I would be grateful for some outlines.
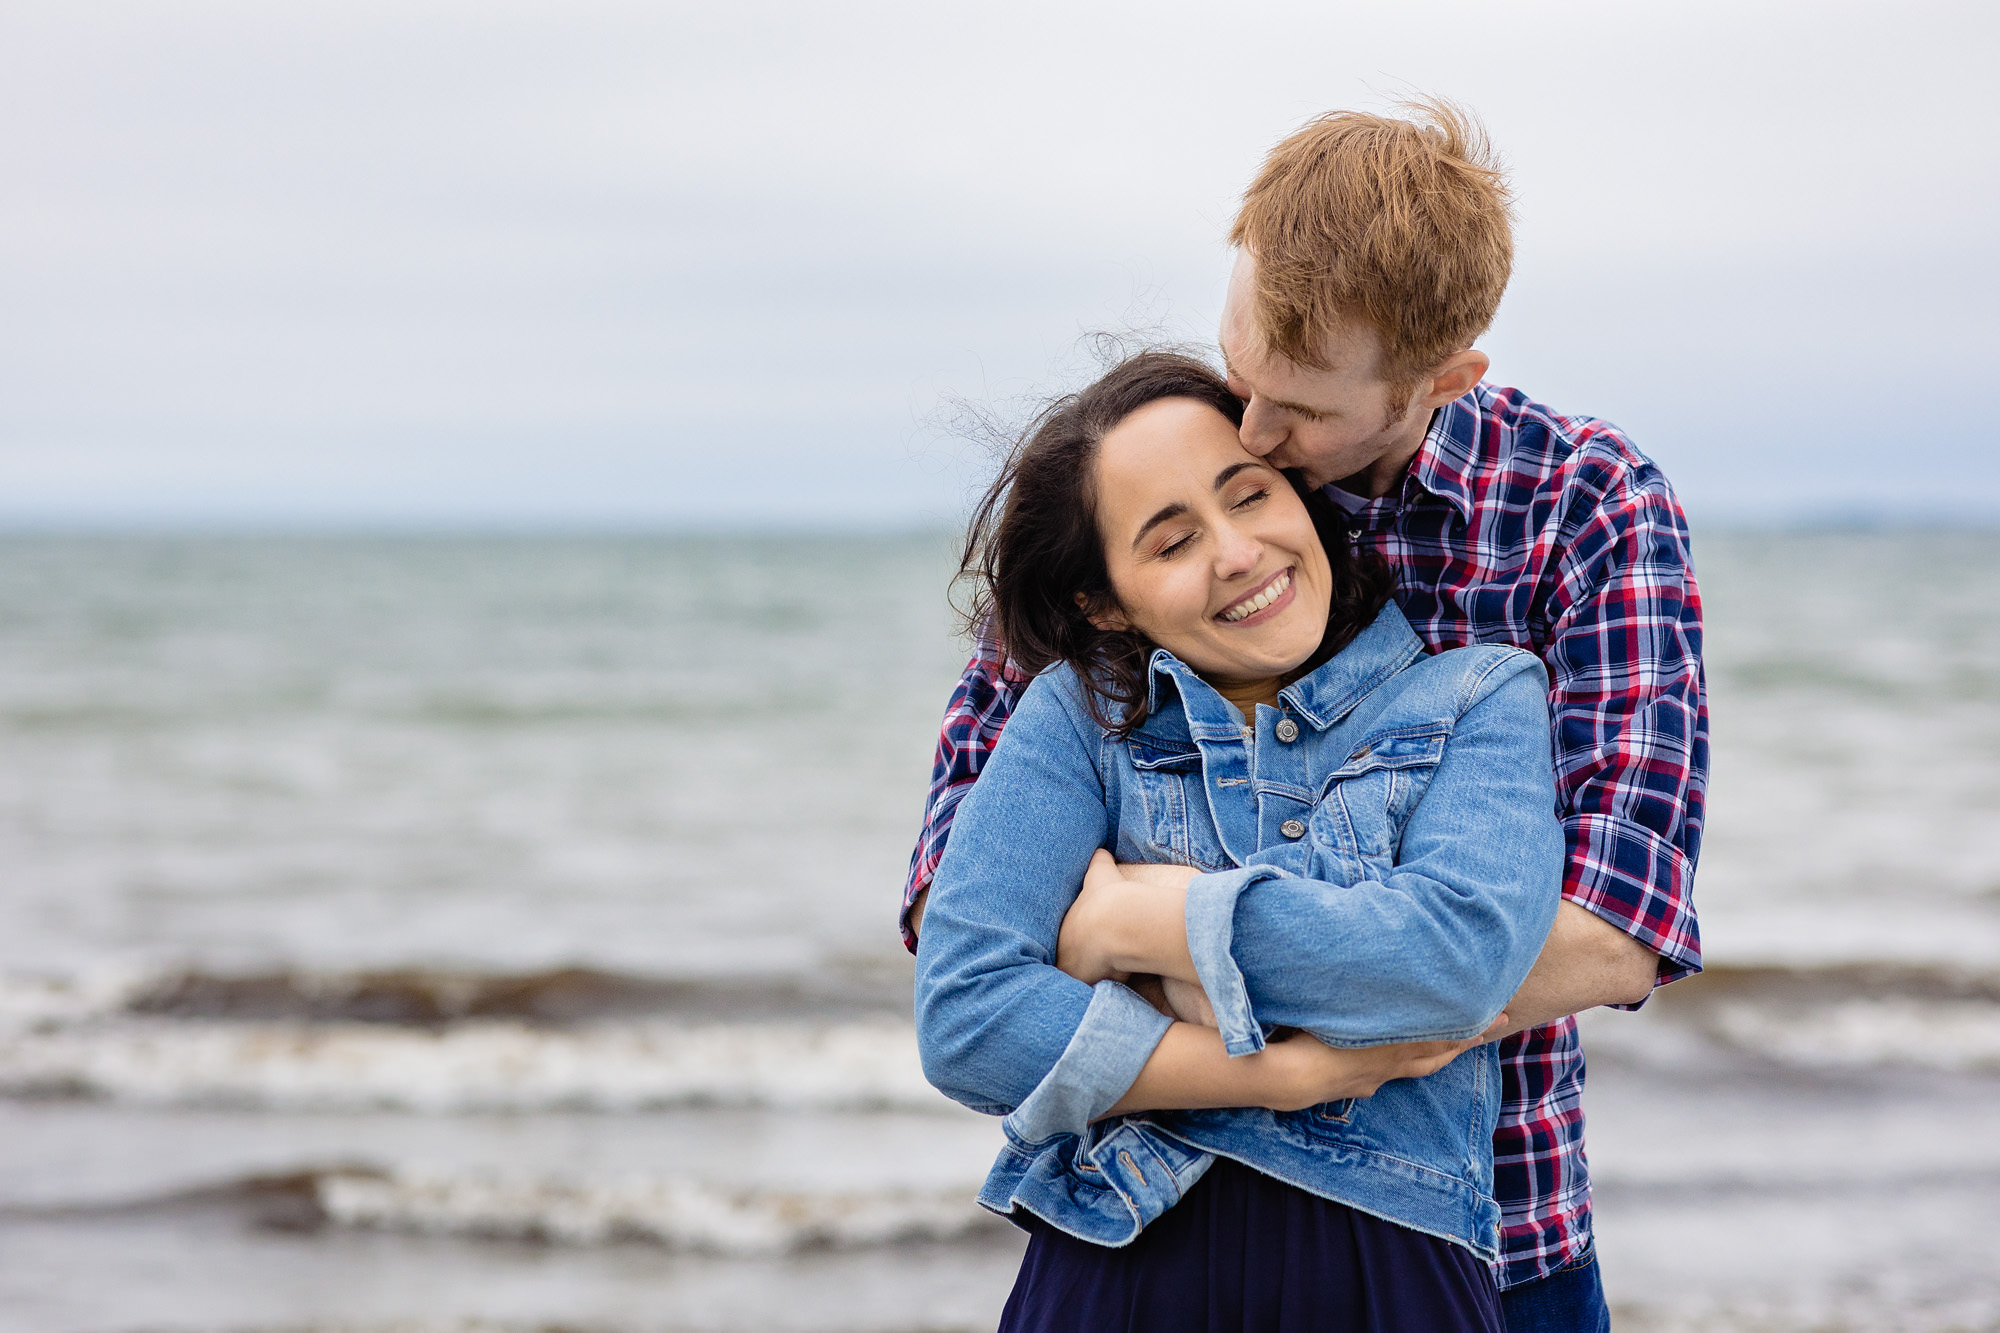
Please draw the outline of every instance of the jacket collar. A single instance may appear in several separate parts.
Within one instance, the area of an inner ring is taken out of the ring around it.
[[[1323,731],[1343,717],[1380,685],[1424,654],[1425,649],[1395,601],[1390,601],[1355,639],[1323,665],[1281,690],[1280,697],[1315,730]],[[1196,739],[1234,738],[1242,733],[1242,719],[1234,706],[1165,649],[1156,649],[1149,660],[1147,709],[1149,717],[1164,700],[1163,684],[1179,692],[1192,734]]]

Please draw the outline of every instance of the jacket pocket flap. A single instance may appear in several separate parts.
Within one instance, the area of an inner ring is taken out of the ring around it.
[[[1198,770],[1201,763],[1200,751],[1191,743],[1167,741],[1134,734],[1127,742],[1130,761],[1135,768],[1143,770]]]
[[[1375,770],[1435,766],[1441,759],[1450,728],[1446,723],[1433,723],[1418,727],[1406,728],[1371,737],[1351,753],[1346,762],[1329,776],[1327,785]]]

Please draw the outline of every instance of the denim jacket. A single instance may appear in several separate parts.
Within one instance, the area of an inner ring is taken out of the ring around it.
[[[1477,1047],[1429,1077],[1386,1083],[1375,1096],[1282,1113],[1251,1107],[1104,1117],[1135,1080],[1171,1021],[1116,981],[1087,986],[1054,966],[1060,925],[1096,848],[1110,848],[1121,861],[1193,865],[1185,915],[1190,950],[1230,1054],[1254,1053],[1280,1025],[1347,1047],[1478,1035],[1527,976],[1555,917],[1564,851],[1555,811],[1545,673],[1536,657],[1512,648],[1479,645],[1429,657],[1393,602],[1346,649],[1257,709],[1256,726],[1168,652],[1151,657],[1147,719],[1122,740],[1090,721],[1074,671],[1055,667],[1028,686],[980,780],[964,800],[927,904],[918,952],[915,1004],[920,1051],[929,1081],[965,1106],[1001,1116],[1006,1142],[979,1198],[1002,1215],[1025,1210],[1086,1241],[1123,1246],[1182,1196],[1220,1154],[1309,1192],[1498,1257],[1491,1149],[1500,1086],[1494,1046]]]

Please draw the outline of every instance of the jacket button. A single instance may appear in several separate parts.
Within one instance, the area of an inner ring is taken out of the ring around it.
[[[1277,722],[1274,731],[1276,738],[1281,742],[1290,743],[1296,740],[1299,734],[1299,728],[1296,722],[1289,718],[1284,718]]]
[[[1295,840],[1303,836],[1306,831],[1306,825],[1298,819],[1288,819],[1281,824],[1279,828],[1280,833],[1286,838]]]

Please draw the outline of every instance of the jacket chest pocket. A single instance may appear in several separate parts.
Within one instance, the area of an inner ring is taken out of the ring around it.
[[[1144,807],[1149,859],[1193,866],[1206,870],[1229,869],[1234,863],[1223,848],[1208,805],[1200,752],[1193,747],[1133,738],[1129,750],[1136,787]]]
[[[1327,779],[1309,824],[1315,853],[1329,863],[1328,879],[1382,879],[1395,864],[1403,827],[1426,792],[1442,756],[1449,726],[1438,723],[1389,732],[1367,739]]]

